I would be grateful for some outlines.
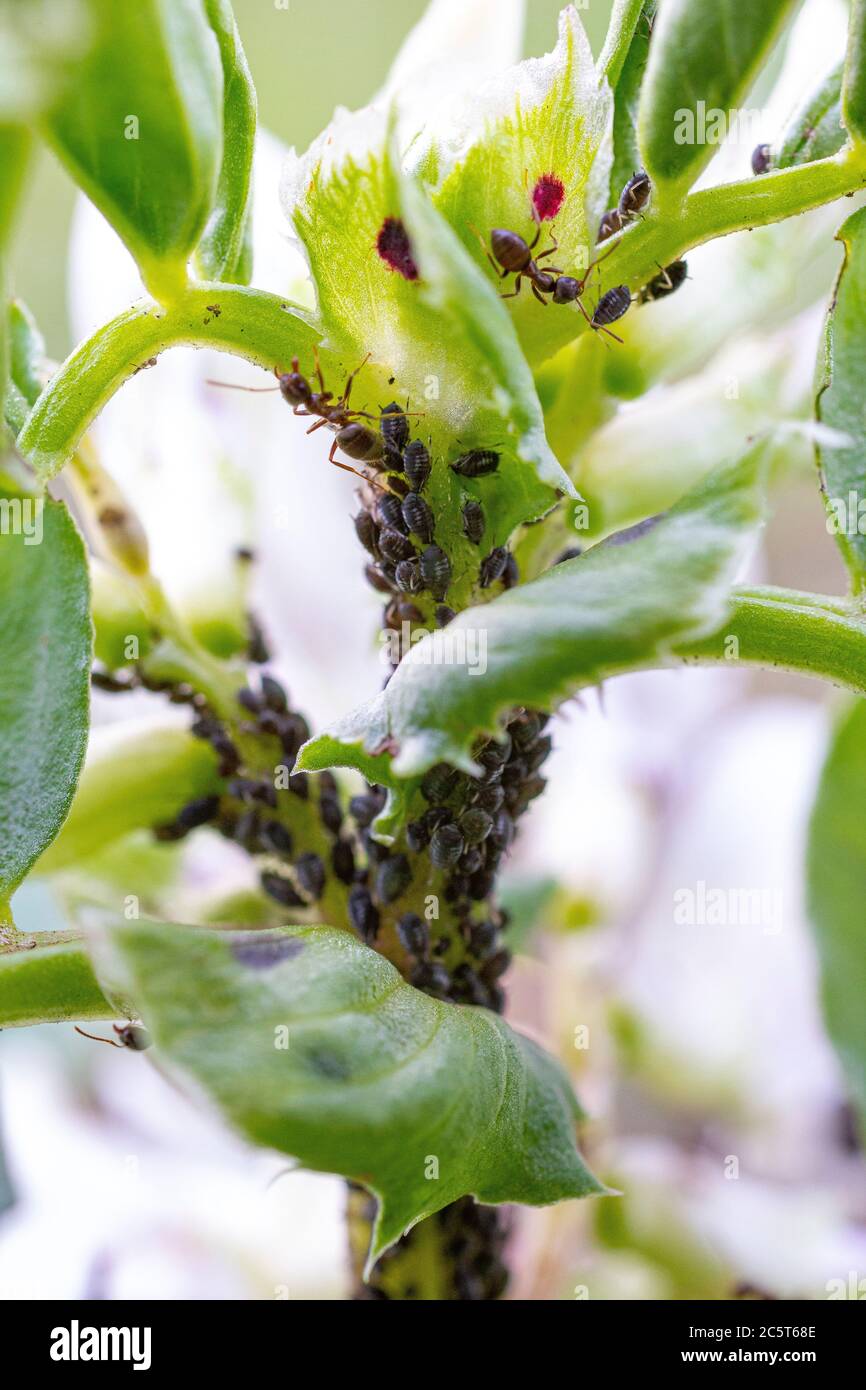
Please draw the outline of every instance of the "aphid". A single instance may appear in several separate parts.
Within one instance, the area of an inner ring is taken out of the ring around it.
[[[389,528],[407,534],[408,528],[403,518],[401,501],[395,496],[385,492],[377,499],[376,510],[380,522]]]
[[[752,171],[755,176],[759,176],[769,172],[772,166],[772,158],[771,145],[764,143],[757,145],[753,151],[751,157],[751,165]]]
[[[314,900],[318,900],[324,892],[326,877],[325,867],[320,857],[313,852],[307,852],[299,856],[295,864],[295,870],[299,885],[303,892]]]
[[[351,924],[355,930],[367,944],[372,944],[375,940],[379,929],[380,915],[366,886],[359,884],[350,890],[348,897],[348,913]]]
[[[590,321],[592,327],[609,333],[609,325],[624,316],[631,304],[631,293],[627,286],[621,285],[611,289],[602,296],[597,305]],[[616,338],[615,334],[610,333],[612,337]]]
[[[506,547],[494,547],[481,563],[479,579],[481,589],[489,587],[501,578],[506,568],[508,557],[508,551]]]
[[[461,857],[458,867],[463,875],[470,876],[482,868],[485,862],[485,857],[483,851],[476,846],[472,846],[471,848],[467,849]]]
[[[521,718],[513,720],[509,727],[515,747],[520,751],[527,749],[538,737],[541,731],[541,722],[537,715],[528,711]]]
[[[359,827],[365,828],[372,824],[379,812],[380,806],[378,799],[370,795],[356,795],[351,798],[349,804],[349,810]]]
[[[618,208],[611,208],[604,213],[600,221],[596,239],[597,244],[604,241],[623,228],[623,220]]]
[[[422,778],[421,789],[423,795],[429,802],[441,802],[447,799],[456,786],[457,778],[456,770],[452,768],[446,763],[438,763],[428,770]]]
[[[152,1045],[152,1040],[149,1033],[143,1026],[133,1023],[119,1024],[112,1024],[117,1039],[104,1038],[90,1033],[74,1024],[75,1031],[88,1039],[105,1043],[111,1046],[125,1048],[135,1051],[143,1051]]]
[[[175,823],[185,831],[189,831],[208,823],[216,814],[219,808],[219,796],[212,795],[195,799],[184,806],[178,814]]]
[[[498,470],[501,454],[492,450],[475,449],[463,454],[450,466],[454,472],[460,476],[471,478],[485,476]]]
[[[407,445],[403,455],[404,470],[413,489],[418,492],[422,491],[430,475],[431,469],[431,461],[429,451],[422,441],[415,440]]]
[[[425,957],[429,950],[429,930],[427,925],[420,916],[414,913],[406,913],[397,922],[397,934],[401,944],[408,954],[421,958]]]
[[[368,564],[365,568],[364,573],[367,580],[374,589],[382,593],[389,594],[393,592],[393,583],[387,574],[380,568],[372,564]]]
[[[516,586],[519,582],[519,569],[517,561],[513,553],[508,551],[505,568],[501,577],[503,585],[507,589]]]
[[[431,831],[424,818],[408,823],[406,830],[406,838],[409,849],[416,853],[424,849],[429,842]]]
[[[335,836],[340,833],[343,817],[338,795],[322,790],[319,803],[320,818],[324,827]]]
[[[408,538],[399,531],[385,527],[379,535],[379,547],[381,554],[395,565],[401,561],[415,559],[415,550]]]
[[[270,821],[265,823],[260,832],[261,841],[264,847],[280,854],[287,855],[291,853],[293,844],[291,833],[280,821]]]
[[[641,304],[661,299],[675,292],[685,281],[688,277],[688,269],[687,262],[682,259],[678,259],[665,268],[660,268],[660,273],[651,280],[639,293],[638,299]]]
[[[437,606],[434,614],[437,625],[440,629],[446,627],[457,615],[455,611],[447,605],[441,604]]]
[[[558,565],[572,559],[579,557],[582,553],[582,547],[576,545],[568,547],[561,551],[554,561],[553,566]]]
[[[489,982],[493,982],[506,972],[511,963],[511,954],[504,946],[486,958],[480,972],[483,978]]]
[[[478,807],[471,807],[461,816],[459,822],[459,827],[468,845],[477,845],[484,841],[490,833],[493,827],[493,819],[489,813]]]
[[[456,825],[446,823],[435,830],[431,836],[430,847],[430,857],[433,864],[436,868],[443,869],[453,867],[462,855],[464,848],[464,837]]]
[[[451,564],[445,552],[438,545],[430,544],[422,551],[420,562],[421,574],[426,586],[432,593],[435,599],[440,600],[444,598],[451,580]]]
[[[288,790],[302,800],[306,801],[309,797],[309,784],[307,774],[303,773],[292,773],[288,779]]]
[[[378,529],[371,513],[363,509],[353,520],[357,537],[363,546],[371,555],[375,556],[377,552]]]
[[[424,991],[443,995],[447,995],[451,986],[451,974],[441,962],[433,961],[421,961],[413,969],[410,976],[410,983],[415,987]]]
[[[470,929],[470,948],[475,956],[480,958],[486,955],[495,943],[497,936],[496,926],[489,920],[473,923]]]
[[[483,744],[475,755],[476,760],[484,767],[489,770],[494,770],[503,766],[509,759],[512,749],[512,738],[506,733],[501,741],[491,739]]]
[[[396,402],[392,402],[384,407],[380,413],[379,428],[390,450],[401,455],[408,442],[409,434],[409,427],[405,412],[398,406]],[[402,461],[395,466],[402,469]]]
[[[464,505],[462,511],[462,527],[464,535],[475,545],[480,544],[485,528],[485,517],[483,508],[480,503],[474,500],[469,500]]]
[[[623,189],[618,202],[618,211],[623,220],[632,220],[642,211],[649,201],[651,190],[651,181],[645,170],[639,170],[628,180]]]
[[[500,809],[504,798],[504,788],[498,784],[480,786],[475,794],[475,804],[480,808],[493,814]]]
[[[336,877],[343,883],[348,885],[352,883],[355,875],[355,861],[354,852],[350,843],[345,840],[337,840],[333,848],[331,856],[332,867]]]
[[[433,512],[423,497],[417,492],[410,492],[402,502],[402,517],[409,530],[417,535],[424,541],[428,543],[433,541],[434,523]]]
[[[408,860],[404,854],[396,854],[384,860],[379,866],[376,877],[376,895],[382,902],[389,904],[397,900],[405,891],[411,880],[411,871]]]
[[[405,593],[417,593],[423,588],[419,562],[415,559],[398,562],[395,571],[395,578],[398,588]]]
[[[279,873],[264,870],[260,877],[261,886],[268,895],[283,906],[294,908],[302,908],[308,905],[298,893],[291,882]]]

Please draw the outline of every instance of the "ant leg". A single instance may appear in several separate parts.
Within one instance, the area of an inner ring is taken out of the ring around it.
[[[516,278],[515,287],[514,291],[506,294],[505,292],[499,296],[505,299],[518,296],[521,288],[522,277],[519,273]]]
[[[542,231],[542,227],[540,222],[537,228],[536,234],[533,240],[529,245],[529,250],[532,251],[538,243]]]
[[[328,420],[323,418],[324,419],[319,419],[305,432],[309,435],[330,423]]]
[[[345,407],[347,405],[354,379],[369,360],[372,354],[368,353],[363,360],[361,364],[348,376],[345,384],[343,393],[337,405]]]
[[[609,256],[615,252],[619,245],[617,242],[616,244],[590,262],[583,278],[580,282],[581,288],[585,285],[588,280],[590,273],[603,261]]]
[[[313,351],[315,366],[315,370],[319,383],[321,392],[325,393],[325,385],[321,368],[318,350],[318,345],[314,345]]]
[[[534,282],[531,286],[532,292],[538,301],[547,308],[547,301],[538,289]]]
[[[551,235],[552,245],[544,251],[535,256],[535,260],[538,261],[545,258],[556,251],[559,246],[558,240],[555,238],[552,229],[550,235]],[[553,269],[552,267],[548,269]]]

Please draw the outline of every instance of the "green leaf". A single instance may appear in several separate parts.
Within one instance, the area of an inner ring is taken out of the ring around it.
[[[604,45],[598,63],[599,70],[615,91],[628,58],[643,11],[650,7],[655,10],[656,0],[614,0]]]
[[[243,287],[206,284],[191,288],[172,306],[164,310],[149,300],[138,302],[100,329],[73,352],[44,389],[16,442],[42,482],[48,481],[69,461],[84,433],[117,389],[163,350],[179,344],[206,346],[240,355],[271,371],[297,353],[310,352],[320,336],[304,321],[297,307],[274,295]]]
[[[7,293],[6,250],[22,190],[29,161],[31,138],[28,130],[20,125],[0,124],[0,442],[2,442],[7,395],[10,388],[11,364],[11,345],[9,339],[6,309]]]
[[[173,298],[186,281],[186,263],[198,240],[213,202],[222,155],[223,83],[217,40],[208,24],[201,0],[142,0],[118,6],[113,0],[86,0],[94,34],[90,50],[79,67],[75,82],[61,97],[46,120],[46,135],[74,178],[111,223],[135,257],[148,289],[158,298]]]
[[[853,704],[836,727],[825,762],[810,823],[807,863],[808,903],[820,962],[824,1013],[830,1037],[839,1056],[848,1085],[866,1134],[866,925],[862,906],[866,897],[866,824],[862,812],[866,795],[866,703],[862,699]]]
[[[866,3],[862,0],[851,0],[848,36],[842,90],[842,108],[844,123],[853,141],[861,146],[866,138]]]
[[[726,134],[730,112],[738,109],[795,4],[793,0],[717,0],[710,6],[703,0],[665,0],[655,24],[640,104],[638,126],[643,162],[662,201],[674,201],[690,187],[716,151],[721,137]]]
[[[38,946],[36,936],[27,940],[31,949],[0,950],[0,1027],[27,1026],[50,1022],[80,1021],[111,1018],[124,1011],[120,1005],[116,1008],[110,1004],[98,983],[88,954],[83,945],[76,942]]]
[[[794,165],[832,156],[844,145],[847,137],[842,121],[841,90],[843,64],[838,64],[823,79],[814,91],[810,92],[802,104],[791,118],[782,137],[778,153],[773,160],[774,167],[783,169]]]
[[[642,158],[638,143],[637,128],[641,89],[648,60],[652,29],[656,19],[657,0],[644,0],[614,88],[613,146],[614,150],[610,181],[610,205],[615,206],[626,183],[636,171],[642,167]]]
[[[196,253],[196,261],[203,279],[236,283],[248,283],[251,266],[250,225],[253,162],[257,116],[256,94],[229,0],[205,0],[206,14],[218,40],[223,72],[223,154],[215,202]]]
[[[866,210],[860,210],[845,222],[836,235],[843,243],[845,255],[828,311],[817,375],[816,417],[839,434],[838,442],[822,442],[817,446],[823,493],[828,513],[828,527],[834,534],[850,574],[853,589],[860,594],[866,586],[866,425],[863,418],[863,401],[866,390],[866,323],[862,312],[866,293]]]
[[[52,873],[75,866],[77,862],[132,831],[173,820],[187,802],[218,791],[221,785],[213,752],[207,744],[180,728],[127,728],[103,730],[88,759],[65,824],[56,839],[37,862],[35,873]]]
[[[370,753],[387,749],[394,757],[387,780],[415,776],[442,760],[477,773],[469,751],[476,734],[497,732],[499,716],[517,705],[551,708],[584,687],[624,672],[666,662],[676,645],[710,633],[724,621],[735,571],[760,522],[764,445],[755,446],[740,462],[712,474],[665,515],[642,524],[634,537],[625,532],[478,608],[463,611],[441,634],[430,634],[406,655],[385,690],[324,735],[335,767],[357,758],[359,744]],[[316,756],[322,741],[314,738],[300,754],[302,766]]]
[[[440,1002],[408,986],[389,962],[346,932],[322,927],[236,932],[144,923],[109,928],[110,946],[117,955],[122,976],[154,1038],[156,1060],[214,1098],[229,1120],[254,1141],[293,1155],[309,1168],[340,1173],[364,1184],[379,1197],[380,1206],[370,1253],[370,1264],[410,1226],[468,1192],[487,1203],[520,1202],[535,1205],[605,1192],[583,1164],[575,1143],[575,1125],[581,1113],[564,1072],[554,1060],[491,1012]],[[430,1177],[434,1158],[439,1177]]]
[[[463,128],[452,137],[461,154],[452,167],[447,167],[448,143],[437,159],[435,202],[496,292],[514,288],[511,276],[506,286],[495,278],[477,232],[488,247],[492,228],[512,229],[531,243],[539,226],[533,215],[533,194],[541,177],[552,174],[563,186],[564,200],[554,219],[542,223],[542,234],[554,224],[558,249],[551,261],[570,274],[582,275],[594,250],[598,223],[607,203],[610,168],[611,89],[599,78],[577,10],[568,5],[560,14],[559,41],[551,54],[522,63],[478,95],[477,137],[467,150],[468,136]],[[520,296],[506,301],[526,356],[534,366],[547,358],[560,346],[567,326],[574,336],[584,321],[576,304],[551,306],[544,312],[524,284]],[[546,235],[538,250],[548,245]]]
[[[53,501],[9,495],[0,498],[4,523],[0,537],[0,680],[0,908],[56,835],[68,812],[87,744],[91,642],[86,558],[82,541],[65,507]]]
[[[574,491],[545,441],[542,413],[534,384],[507,312],[494,289],[418,185],[401,175],[383,121],[370,116],[375,131],[371,151],[361,159],[339,153],[340,127],[331,136],[287,169],[282,201],[304,245],[315,282],[328,372],[358,366],[369,352],[373,360],[353,389],[353,402],[371,411],[392,397],[409,403],[409,409],[424,416],[417,429],[430,441],[434,461],[443,460],[428,485],[431,504],[437,514],[460,509],[450,505],[459,483],[443,463],[469,448],[495,446],[503,453],[491,514],[491,528],[504,538],[519,521],[539,516],[554,503],[554,490]],[[408,234],[410,279],[388,266],[374,248],[385,221]]]

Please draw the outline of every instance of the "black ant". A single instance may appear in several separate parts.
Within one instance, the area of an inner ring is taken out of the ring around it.
[[[151,1045],[150,1035],[143,1026],[130,1023],[121,1025],[113,1024],[114,1031],[117,1035],[117,1040],[92,1034],[74,1024],[75,1031],[88,1039],[104,1043],[113,1047],[118,1047],[138,1051],[143,1051]]]
[[[385,466],[389,454],[388,439],[381,429],[373,429],[360,421],[382,419],[364,411],[350,408],[348,403],[354,379],[369,360],[370,353],[347,378],[340,398],[335,401],[332,392],[326,389],[317,349],[313,347],[315,370],[320,390],[314,391],[308,379],[301,373],[298,357],[292,359],[290,373],[275,369],[278,385],[270,388],[232,386],[232,389],[262,392],[279,390],[295,416],[318,417],[306,433],[310,434],[323,427],[333,430],[336,436],[329,452],[329,462],[369,482],[374,480],[334,456],[338,448],[357,461],[376,467]],[[406,416],[410,413],[389,407],[389,414]],[[209,382],[215,385],[227,386],[231,383]]]
[[[604,295],[595,313],[591,316],[582,302],[582,295],[592,272],[602,260],[617,248],[612,248],[590,264],[581,279],[564,274],[559,267],[551,266],[541,269],[537,263],[558,250],[558,243],[551,232],[553,245],[533,257],[533,252],[541,236],[540,226],[532,242],[528,243],[517,233],[503,229],[494,229],[491,233],[490,251],[481,238],[488,260],[500,279],[504,279],[510,274],[516,274],[515,289],[500,296],[504,298],[517,297],[524,277],[530,281],[533,294],[543,306],[549,302],[544,296],[549,295],[555,304],[576,303],[590,327],[622,342],[606,325],[622,315],[627,309],[630,298],[623,309],[609,318],[599,315],[599,310],[615,293],[619,298],[630,293],[622,285]]]

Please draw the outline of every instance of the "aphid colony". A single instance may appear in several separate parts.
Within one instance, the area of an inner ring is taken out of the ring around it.
[[[449,1275],[453,1299],[477,1301],[495,1300],[503,1294],[508,1282],[508,1270],[501,1257],[510,1226],[508,1213],[500,1208],[480,1205],[470,1196],[465,1196],[427,1219],[435,1224],[444,1255],[450,1264]],[[424,1294],[414,1281],[417,1276],[417,1260],[412,1249],[419,1237],[418,1228],[414,1228],[386,1251],[379,1259],[367,1284],[359,1281],[354,1297],[356,1301],[382,1300],[393,1298],[404,1300],[420,1299]],[[352,1213],[369,1226],[376,1220],[377,1201],[363,1188],[350,1183]],[[420,1239],[430,1239],[429,1229]],[[401,1274],[404,1264],[408,1273]]]
[[[425,617],[414,600],[426,593],[434,599],[436,624],[444,627],[455,615],[444,602],[453,576],[450,557],[435,539],[435,516],[423,492],[433,468],[429,449],[421,439],[410,440],[408,416],[394,402],[382,409],[379,422],[384,445],[384,467],[388,469],[388,489],[362,495],[362,509],[354,519],[356,534],[371,558],[365,571],[368,582],[378,591],[391,597],[384,614],[384,626],[399,631],[402,623],[422,623]],[[516,561],[505,547],[495,547],[479,561],[479,585],[484,589],[501,580],[506,587],[518,582]],[[497,472],[501,460],[498,451],[474,448],[459,455],[449,466],[458,477],[476,480]],[[485,515],[481,503],[471,498],[464,503],[461,521],[464,536],[479,547],[485,531]]]

